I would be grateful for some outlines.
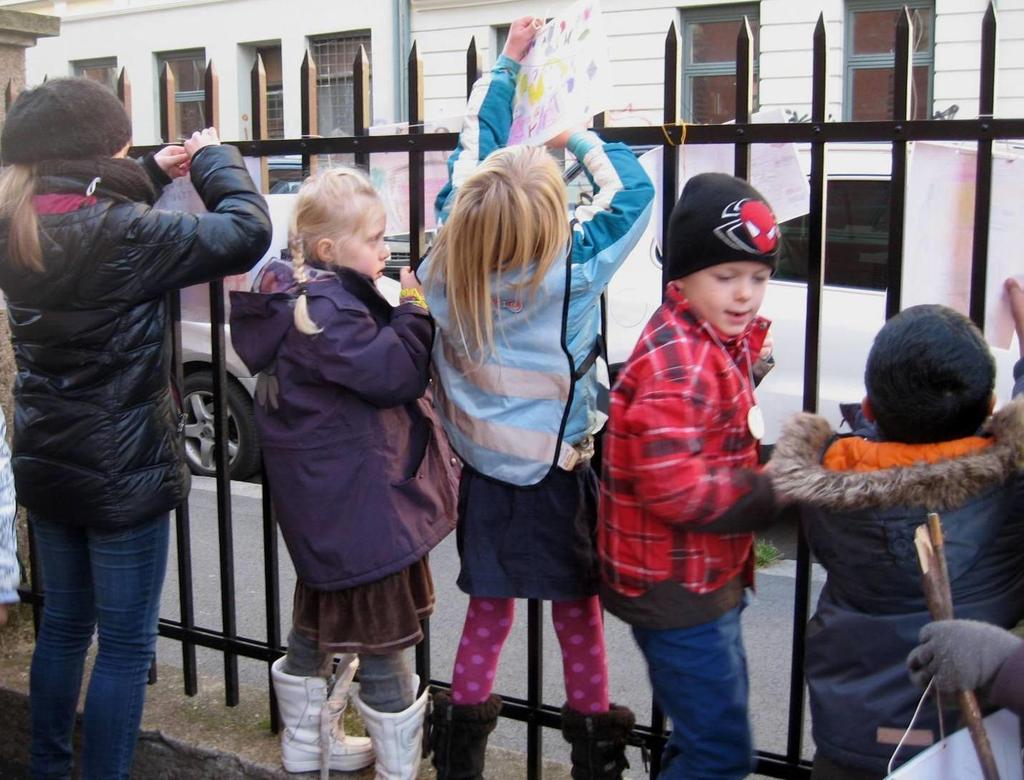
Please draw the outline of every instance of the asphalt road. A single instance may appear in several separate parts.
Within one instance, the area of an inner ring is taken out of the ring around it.
[[[757,748],[783,754],[786,746],[794,582],[792,561],[785,560],[759,572],[756,598],[744,613],[743,623],[751,680],[750,708]],[[260,639],[266,636],[260,485],[234,483],[232,507],[235,563],[236,616],[238,635]],[[190,500],[194,611],[197,625],[219,630],[221,624],[219,554],[216,520],[216,497],[212,480],[196,479]],[[430,555],[439,604],[431,621],[431,671],[434,679],[449,679],[456,644],[461,631],[467,598],[454,585],[459,563],[452,535]],[[650,724],[651,698],[645,665],[626,625],[608,614],[606,628],[612,699],[633,709],[639,723]],[[527,677],[525,601],[518,607],[516,624],[503,652],[495,689],[498,694],[525,697]],[[546,609],[544,639],[544,701],[558,707],[564,699],[559,648]],[[288,635],[294,574],[283,542],[279,541],[282,636]],[[162,617],[179,618],[176,552],[173,540],[162,604]],[[525,752],[525,725],[503,720],[492,737],[494,744]],[[247,685],[265,686],[266,666],[261,663],[239,658],[240,679]],[[224,674],[221,653],[200,648],[197,653],[201,676]],[[555,732],[545,731],[544,753],[547,758],[568,761],[568,748]],[[181,665],[181,653],[179,643],[161,638],[158,649],[160,663]],[[791,532],[781,530],[776,543],[785,552],[792,547]],[[642,776],[639,752],[629,757],[637,777]],[[805,727],[804,756],[809,757],[814,751]],[[815,571],[812,601],[821,586],[821,574]]]

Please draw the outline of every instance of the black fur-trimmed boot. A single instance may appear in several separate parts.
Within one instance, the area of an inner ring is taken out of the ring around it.
[[[586,716],[565,704],[562,709],[562,736],[571,744],[571,775],[574,780],[621,780],[623,770],[630,765],[625,757],[626,738],[635,724],[634,714],[627,707],[611,704],[609,712]]]
[[[437,780],[482,780],[488,736],[495,728],[502,704],[501,699],[493,694],[484,702],[474,705],[462,705],[453,703],[450,692],[437,690],[433,694],[433,701],[430,719],[430,746],[433,752],[433,764],[437,772]]]

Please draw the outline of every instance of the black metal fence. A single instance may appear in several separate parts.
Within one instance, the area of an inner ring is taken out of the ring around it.
[[[978,119],[909,120],[912,21],[905,8],[895,30],[895,97],[890,121],[826,122],[826,31],[820,16],[813,34],[811,111],[808,122],[752,124],[753,54],[751,28],[744,22],[737,39],[736,122],[728,125],[687,125],[679,120],[680,50],[676,25],[670,25],[665,42],[663,125],[605,128],[603,115],[594,118],[605,139],[664,149],[662,193],[678,192],[678,157],[680,144],[734,144],[736,176],[749,177],[751,144],[793,142],[810,146],[810,193],[803,408],[817,411],[826,201],[826,160],[831,142],[872,142],[892,145],[886,317],[899,311],[902,281],[903,231],[908,141],[953,141],[977,143],[976,197],[969,315],[979,326],[983,324],[992,172],[992,147],[995,140],[1024,138],[1024,119],[994,118],[997,20],[990,4],[982,24]],[[177,572],[180,618],[160,620],[160,634],[181,643],[185,694],[198,693],[196,647],[222,652],[227,707],[239,703],[238,657],[266,662],[269,688],[269,664],[281,654],[277,531],[266,481],[262,490],[266,637],[240,636],[236,623],[234,543],[227,446],[224,289],[222,280],[209,284],[214,375],[221,627],[196,625],[188,504],[178,507],[176,518]],[[253,141],[233,142],[245,155],[263,158],[263,185],[267,184],[266,158],[272,155],[301,155],[305,173],[316,168],[318,155],[346,154],[365,167],[373,153],[406,152],[409,158],[409,211],[410,257],[419,258],[424,250],[424,152],[453,150],[456,133],[424,133],[422,66],[414,43],[408,61],[408,135],[369,135],[369,65],[362,47],[354,63],[354,134],[346,137],[321,137],[317,135],[316,68],[308,52],[301,66],[301,139],[266,140],[266,75],[259,57],[251,73]],[[810,766],[802,758],[804,713],[804,635],[808,617],[811,567],[808,548],[801,538],[797,554],[786,748],[782,754],[759,751],[757,772],[777,778],[809,778]],[[528,603],[528,677],[526,698],[504,696],[502,716],[527,723],[527,777],[540,778],[542,730],[560,726],[559,708],[542,701],[541,603]],[[632,741],[651,750],[651,777],[657,776],[666,735],[664,715],[654,706],[647,724],[637,726]],[[166,66],[160,80],[162,137],[174,141],[174,77]],[[218,81],[212,62],[206,70],[206,115],[208,124],[218,125]],[[415,654],[420,679],[442,687],[448,684],[433,677],[430,667],[430,632]],[[173,294],[175,369],[182,382],[180,300]],[[482,70],[474,40],[467,50],[466,87],[468,91]],[[33,566],[32,589],[21,594],[38,609],[43,595]],[[130,106],[132,88],[123,70],[117,84],[120,98]],[[675,198],[668,194],[663,202],[665,226]],[[272,725],[277,728],[276,708],[271,700]]]

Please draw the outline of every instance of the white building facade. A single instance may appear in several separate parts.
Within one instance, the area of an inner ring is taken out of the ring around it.
[[[159,142],[158,75],[165,62],[176,75],[180,135],[202,125],[202,67],[212,59],[220,78],[222,136],[227,139],[251,138],[249,74],[258,52],[263,55],[271,88],[271,128],[278,138],[300,135],[300,63],[308,50],[318,66],[319,128],[322,135],[351,133],[351,61],[362,44],[371,62],[373,123],[397,121],[405,116],[406,60],[414,40],[423,63],[426,118],[435,119],[462,114],[465,93],[466,48],[474,37],[485,67],[500,49],[509,20],[526,13],[557,15],[571,0],[539,4],[519,0],[248,0],[0,0],[0,6],[61,16],[61,35],[28,51],[28,81],[35,84],[44,78],[84,73],[111,83],[124,67],[132,84],[135,143]],[[602,8],[608,33],[613,87],[606,120],[613,125],[660,123],[663,97],[663,55],[668,28],[674,22],[681,42],[680,114],[686,121],[719,122],[731,117],[735,42],[739,20],[746,16],[755,32],[757,106],[782,109],[795,119],[810,113],[812,33],[819,14],[825,19],[828,38],[828,113],[836,119],[888,118],[894,18],[903,4],[900,0],[760,0],[704,2],[696,0],[602,0]],[[919,119],[939,114],[964,118],[977,116],[981,24],[988,0],[906,0],[915,22],[914,112]],[[1024,0],[998,0],[997,116],[1024,116]]]

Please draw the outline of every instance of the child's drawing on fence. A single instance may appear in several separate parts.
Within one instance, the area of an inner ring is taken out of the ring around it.
[[[528,55],[524,58],[517,81],[509,143],[541,144],[569,127],[577,126],[605,108],[610,92],[608,49],[598,3],[594,0],[580,0],[567,10],[564,16],[553,19],[540,30]]]
[[[391,235],[409,232],[409,179],[408,154],[403,152],[373,154],[370,159],[369,175],[374,187],[380,195],[387,214],[386,234]],[[447,152],[425,152],[424,157],[424,228],[431,231],[436,225],[433,204],[435,197],[447,180]],[[449,117],[442,120],[424,122],[423,133],[443,133],[458,130],[462,122],[462,117]],[[408,123],[399,123],[370,127],[370,135],[408,134]]]

